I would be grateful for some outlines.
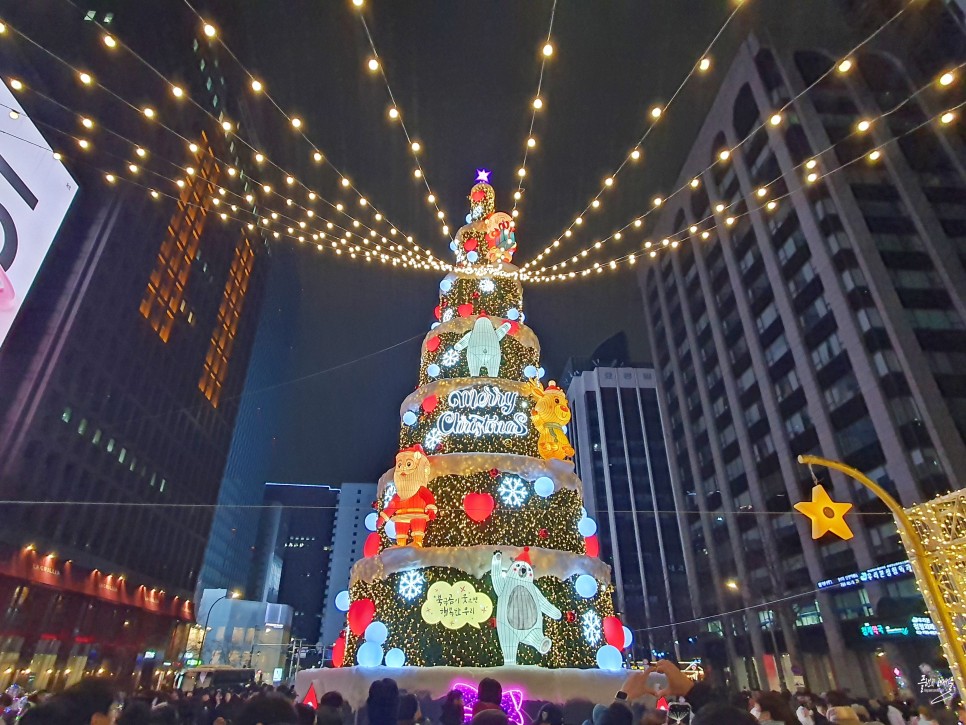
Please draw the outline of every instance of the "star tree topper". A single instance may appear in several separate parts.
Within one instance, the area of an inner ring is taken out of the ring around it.
[[[826,533],[830,531],[844,540],[852,539],[854,535],[844,518],[844,514],[852,508],[852,503],[844,503],[834,502],[822,485],[818,484],[813,487],[811,501],[803,501],[794,505],[795,509],[809,518],[812,523],[812,539],[819,539]]]

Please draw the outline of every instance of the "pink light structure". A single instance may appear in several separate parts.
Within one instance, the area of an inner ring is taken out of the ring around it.
[[[509,722],[515,725],[525,725],[526,721],[521,710],[524,699],[523,691],[518,689],[505,689],[502,696],[501,707],[508,717]],[[455,682],[451,688],[459,691],[463,694],[464,706],[464,716],[465,722],[469,722],[473,714],[473,708],[478,700],[478,691],[476,686],[461,682]]]

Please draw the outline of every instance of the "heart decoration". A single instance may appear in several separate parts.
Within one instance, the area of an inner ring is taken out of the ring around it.
[[[487,519],[491,514],[495,506],[494,498],[488,493],[477,493],[469,493],[464,497],[463,502],[464,510],[469,518],[477,522],[481,522]]]

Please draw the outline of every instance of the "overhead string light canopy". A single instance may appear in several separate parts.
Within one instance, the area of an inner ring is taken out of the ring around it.
[[[293,115],[284,110],[269,92],[264,83],[255,76],[228,45],[219,33],[208,36],[212,41],[217,42],[238,66],[250,81],[252,91],[258,96],[264,96],[296,131],[309,146],[312,159],[315,163],[327,162],[329,167],[339,176],[341,187],[356,194],[358,204],[363,207],[368,207],[377,221],[385,220],[393,234],[402,232],[398,226],[391,223],[385,213],[372,204],[371,200],[356,187],[349,175],[338,169],[326,155],[306,134],[305,125],[300,116]],[[182,1],[202,24],[205,35],[208,35],[209,24],[189,0]],[[422,248],[412,240],[412,235],[403,234],[407,241],[428,258],[442,264],[428,249]],[[403,121],[399,110],[393,105],[389,110],[390,119]]]
[[[711,67],[711,52],[714,46],[742,7],[744,3],[738,2],[713,37],[696,62],[692,65],[667,102],[662,105],[658,104],[651,106],[647,113],[648,125],[640,136],[612,173],[604,177],[599,190],[580,213],[576,215],[565,230],[532,259],[521,267],[521,271],[525,272],[550,254],[561,245],[563,239],[570,238],[574,233],[574,229],[582,225],[585,217],[590,211],[599,209],[602,205],[601,197],[615,186],[619,175],[627,165],[637,163],[643,156],[642,146],[652,131],[657,125],[694,75],[706,73]],[[551,27],[553,19],[551,15]]]
[[[741,219],[763,212],[771,213],[777,211],[780,202],[790,197],[793,192],[789,191],[773,197],[769,195],[769,185],[758,186],[748,199],[740,198],[728,205],[721,203],[715,204],[714,213],[657,241],[646,241],[634,252],[603,262],[595,262],[591,266],[550,275],[523,277],[531,282],[558,282],[615,269],[622,265],[632,266],[644,255],[654,258],[658,253],[677,249],[683,241],[707,242],[719,228],[715,218],[717,214],[725,228],[734,227]],[[885,157],[887,147],[928,126],[946,127],[958,120],[966,103],[964,101],[936,113],[898,135],[887,138],[877,139],[870,150],[836,166],[823,169],[821,159],[825,157],[835,158],[833,152],[838,145],[862,133],[857,129],[839,141],[830,145],[794,167],[794,171],[801,175],[800,188],[812,186],[833,175],[858,163],[879,164]],[[908,99],[876,119],[880,120],[906,103]]]
[[[398,124],[403,133],[414,164],[413,172],[414,178],[422,182],[426,190],[426,201],[434,209],[436,222],[440,224],[440,228],[444,238],[450,239],[450,229],[447,216],[440,206],[439,199],[432,189],[427,175],[421,162],[420,155],[425,151],[423,143],[417,140],[411,136],[390,84],[385,65],[377,50],[369,27],[365,17],[361,2],[354,2],[353,6],[357,9],[359,18],[369,43],[371,54],[367,61],[367,66],[369,71],[380,75],[384,83],[390,103],[387,113],[389,120],[393,123]]]
[[[669,194],[656,196],[649,200],[647,207],[612,234],[603,237],[574,254],[569,260],[533,269],[524,264],[520,271],[526,278],[535,279],[545,276],[546,272],[564,269],[613,241],[621,241],[628,230],[641,230],[646,218],[656,212],[670,200],[678,195],[699,188],[701,176],[720,164],[728,163],[734,154],[764,128],[781,124],[788,109],[829,76],[844,73],[851,69],[854,55],[898,18],[915,0],[909,2],[845,54],[824,73],[777,109],[767,114],[765,119],[756,125],[731,148],[720,149],[717,157],[713,163]],[[532,265],[546,255],[548,249],[552,250],[560,245],[560,237],[527,265]],[[584,221],[579,216],[575,222],[578,227]],[[846,70],[842,70],[846,59],[850,62]],[[568,238],[572,233],[569,228],[563,236]]]
[[[511,212],[512,218],[517,219],[520,213],[519,204],[522,198],[524,180],[527,175],[527,165],[531,151],[537,147],[537,140],[534,133],[537,114],[544,108],[543,87],[544,77],[547,61],[556,52],[552,40],[552,36],[557,0],[554,0],[551,10],[546,38],[540,49],[540,66],[536,93],[530,105],[530,121],[527,136],[524,142],[523,159],[516,172],[518,185],[513,197],[513,204]]]

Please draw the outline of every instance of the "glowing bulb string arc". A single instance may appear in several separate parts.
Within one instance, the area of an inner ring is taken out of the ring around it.
[[[531,103],[531,114],[527,138],[524,143],[523,159],[520,168],[524,173],[517,173],[518,185],[513,197],[514,201],[510,215],[516,219],[519,215],[518,205],[522,197],[523,183],[526,173],[533,134],[538,107]],[[546,38],[541,55],[541,61],[538,78],[537,89],[533,100],[540,99],[542,105],[542,90],[547,58],[556,50],[551,43],[553,26],[557,4],[557,0],[554,0],[551,10]],[[548,47],[551,53],[545,52]]]
[[[220,216],[224,221],[229,218],[242,224],[254,224],[263,232],[269,231],[268,224],[263,223],[268,217],[259,214],[257,210],[252,210],[243,207],[249,204],[248,200],[236,192],[222,186],[209,182],[217,190],[224,191],[226,198],[229,194],[240,202],[232,212],[236,213],[240,210],[252,216],[251,220],[241,219],[218,209],[223,201],[231,207],[231,200],[212,194],[211,199],[214,207],[207,207],[202,204],[196,204],[189,202],[185,202],[186,204]],[[277,212],[266,204],[265,211],[276,216],[278,220],[285,220],[297,226],[308,234],[312,234],[315,242],[320,238],[328,240],[339,240],[345,247],[342,237],[334,237],[328,232],[313,227],[309,228],[305,220],[299,220]],[[417,268],[427,268],[420,265],[413,265],[417,260],[396,252],[396,247],[382,236],[383,243],[387,245],[387,249],[364,249],[356,244],[356,251],[364,255],[366,251],[377,256],[384,253],[389,256],[396,258],[407,266],[417,266]],[[170,177],[154,169],[143,162],[130,172],[134,174],[145,173],[176,185],[180,179]],[[352,233],[368,247],[370,238],[331,222],[321,215],[315,215],[311,218],[333,225],[329,230],[338,229],[347,234],[346,241],[350,240]],[[81,138],[72,133],[45,121],[23,114],[24,118],[29,118],[34,123],[49,129],[77,142]],[[127,176],[119,171],[107,171],[87,162],[82,156],[69,156],[74,161],[78,161],[110,175],[116,180],[126,180]],[[151,159],[159,159],[190,178],[185,168],[170,160],[153,152],[146,152]],[[98,126],[105,132],[134,147],[144,149],[145,145],[138,145],[115,131],[103,126]],[[130,160],[109,151],[101,151],[96,151],[121,162],[124,167],[130,167]],[[286,237],[302,242],[307,241],[292,234],[285,234]],[[150,191],[156,191],[177,200],[179,198],[149,187],[144,186]],[[70,109],[56,101],[47,98],[63,109],[73,113]],[[13,110],[10,106],[0,103],[0,108]],[[282,235],[277,232],[273,232],[277,239]],[[41,92],[34,92],[46,98]],[[63,157],[65,152],[57,152]],[[10,134],[15,138],[21,138]]]
[[[706,58],[738,12],[743,8],[744,3],[738,3],[715,34],[700,56],[698,63],[693,64],[670,98],[661,109],[661,116],[663,117],[695,73],[701,60]],[[615,170],[607,178],[614,182],[627,163],[639,157],[641,147],[657,124],[656,118],[647,127],[637,141],[633,144],[631,153],[625,156]],[[593,198],[577,216],[582,217],[592,209],[594,204],[611,185],[605,183]],[[547,254],[554,248],[552,244],[546,248],[542,254]],[[535,260],[531,260],[522,266],[525,271]],[[573,230],[574,221],[566,229]],[[563,233],[555,240],[559,240]],[[526,161],[526,155],[524,161],[524,168]],[[633,156],[636,152],[638,156]]]
[[[126,51],[161,80],[169,89],[177,86],[169,80],[156,68],[111,31],[95,20],[93,25],[111,36],[115,44],[112,48],[119,47]],[[312,190],[299,179],[276,164],[269,154],[262,154],[263,159],[280,172],[283,178],[292,177],[304,190],[318,194],[319,198],[334,208],[338,207]],[[223,122],[208,109],[186,93],[182,93],[178,98],[185,98],[200,111],[211,119],[219,127]],[[69,63],[30,38],[21,31],[14,29],[19,35],[73,70],[80,72]],[[229,133],[255,155],[261,152],[238,132],[238,127],[233,125]],[[216,40],[239,65],[247,76],[254,81],[254,78],[217,34],[206,39]],[[409,242],[409,236],[404,233],[373,205],[367,200],[367,206],[372,209],[374,215],[381,216],[391,228],[402,234],[404,239]],[[139,113],[144,113],[142,109],[128,102],[116,93],[105,87],[94,79],[96,85],[123,103]],[[285,117],[292,126],[292,120],[266,91],[262,90],[272,103]],[[324,154],[305,136],[304,130],[299,126],[298,131],[312,147],[314,152],[325,158]],[[361,200],[365,198],[350,182],[348,188],[357,194]],[[151,119],[172,133],[178,133],[159,122],[156,116]],[[329,166],[343,179],[349,179],[333,166],[330,161]],[[72,0],[64,0],[77,9],[80,10],[79,6]],[[343,209],[338,210],[354,221],[354,217]],[[202,18],[192,6],[185,1],[197,17]],[[227,165],[232,165],[227,162],[221,161]],[[415,245],[418,252],[419,247]]]
[[[849,59],[861,49],[875,38],[904,13],[916,0],[907,0],[907,3],[866,37],[844,54],[842,58]],[[787,101],[777,111],[773,111],[767,115],[782,114],[791,107],[794,102],[798,100],[829,76],[838,71],[840,63],[832,63],[828,70]],[[645,218],[668,199],[688,188],[688,183],[665,197],[661,197],[662,203],[658,205],[653,205],[619,230],[625,230],[637,221]],[[748,134],[727,150],[732,154],[750,140],[758,131],[769,123],[767,118],[756,126],[752,128]],[[562,239],[568,236],[566,232],[553,241],[536,257],[528,262],[520,270],[526,270],[528,266],[541,259],[548,254],[555,248],[559,247]],[[708,171],[715,166],[717,162],[708,167],[704,171]],[[573,225],[566,231],[572,231]]]
[[[363,9],[358,7],[358,16],[367,38],[374,59],[378,65],[377,72],[381,75],[391,104],[390,108],[397,110],[397,115],[394,120],[398,122],[406,140],[407,146],[410,150],[418,175],[426,189],[430,203],[436,211],[434,222],[443,221],[441,228],[445,237],[449,237],[449,230],[445,213],[439,206],[439,198],[432,191],[427,174],[421,163],[417,149],[422,149],[421,145],[417,146],[411,136],[405,122],[405,115],[398,111],[399,106],[393,93],[384,64],[377,50],[369,27],[366,21]]]
[[[594,267],[548,276],[523,277],[526,282],[543,282],[560,281],[578,276],[586,276],[592,272],[601,271],[609,266],[612,270],[617,265],[626,261],[634,264],[638,254],[647,250],[653,258],[660,249],[666,249],[672,245],[662,245],[652,249],[650,243],[649,245],[630,254],[618,257],[603,263],[595,263]],[[966,105],[966,100],[927,118],[911,128],[876,145],[874,150],[878,151],[919,130],[942,119],[943,117],[960,110]],[[869,154],[863,154],[821,173],[816,172],[816,177],[807,185],[813,185],[824,179],[857,163],[870,161]],[[752,209],[731,216],[736,221],[752,214]],[[790,192],[771,198],[776,203],[792,196]],[[691,233],[689,228],[665,238],[669,240],[676,235]],[[795,166],[795,170],[803,168],[809,161],[805,161]],[[814,158],[834,147],[834,145],[817,154]],[[712,214],[703,221],[714,219]],[[709,231],[717,227],[712,227],[703,231]]]
[[[863,119],[860,123],[855,124],[850,132],[840,140],[813,154],[811,158],[816,160],[834,149],[840,144],[858,136],[863,136],[882,121],[898,111],[925,92],[933,87],[934,83],[930,81],[917,89],[892,107],[876,116]],[[608,237],[603,238],[591,245],[576,252],[572,258],[547,267],[542,267],[529,275],[528,279],[535,279],[542,276],[542,271],[559,269],[577,261],[577,257],[585,257],[590,253],[600,248],[617,234],[621,234],[632,226],[638,226],[635,220]],[[693,180],[675,191],[664,200],[662,204],[690,188],[694,189]],[[783,179],[784,175],[780,174],[775,179],[757,184],[757,188],[766,190],[777,182]],[[746,200],[740,199],[722,207],[719,213],[723,213]],[[697,179],[717,166],[717,161],[696,174],[693,179]],[[699,225],[715,218],[713,214],[693,224]],[[966,67],[966,63],[961,63],[949,72],[954,72]],[[938,118],[954,109],[946,109],[933,118]],[[807,161],[795,166],[793,170],[799,170]],[[785,197],[774,197],[773,202]],[[651,209],[643,217],[650,213]]]

